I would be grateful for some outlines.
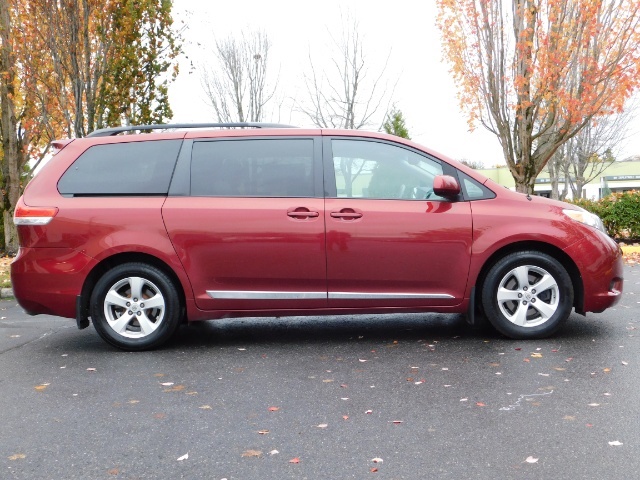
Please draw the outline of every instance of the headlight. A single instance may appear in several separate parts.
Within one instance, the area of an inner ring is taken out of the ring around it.
[[[598,216],[587,211],[583,210],[564,209],[563,213],[572,219],[579,222],[597,229],[601,231],[606,234],[607,232],[601,220]]]

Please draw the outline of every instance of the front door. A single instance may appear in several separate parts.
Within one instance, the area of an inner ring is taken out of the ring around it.
[[[332,167],[324,170],[335,179],[335,196],[326,200],[325,210],[327,229],[327,267],[329,306],[337,308],[448,306],[457,305],[463,300],[469,270],[472,235],[471,209],[468,202],[446,200],[435,195],[432,189],[434,176],[443,174],[443,168],[453,168],[432,158],[400,145],[381,141],[335,138],[325,141],[325,162]]]

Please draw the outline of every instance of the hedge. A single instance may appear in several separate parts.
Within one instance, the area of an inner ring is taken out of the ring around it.
[[[599,216],[602,220],[610,236],[617,239],[640,239],[640,192],[636,191],[629,191],[621,193],[613,193],[599,200],[578,199],[570,202],[587,210]]]

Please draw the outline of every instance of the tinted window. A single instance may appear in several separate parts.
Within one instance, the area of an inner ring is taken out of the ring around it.
[[[334,170],[336,178],[337,196],[351,198],[437,200],[442,198],[433,193],[433,179],[443,173],[441,164],[407,149],[392,145],[370,141],[348,140],[332,140]]]
[[[80,156],[63,175],[58,184],[58,189],[61,194],[70,195],[167,195],[168,189],[182,140],[161,140],[99,145],[91,147]]]
[[[198,196],[245,196],[268,197],[314,197],[313,172],[313,139],[257,139],[196,142],[193,148],[191,168],[191,194]]]

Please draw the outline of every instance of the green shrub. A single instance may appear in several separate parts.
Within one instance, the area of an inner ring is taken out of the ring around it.
[[[619,239],[636,239],[640,238],[640,192],[636,191],[631,191],[620,193],[613,193],[597,201],[584,199],[575,200],[570,202],[599,216],[602,220],[610,236]]]

